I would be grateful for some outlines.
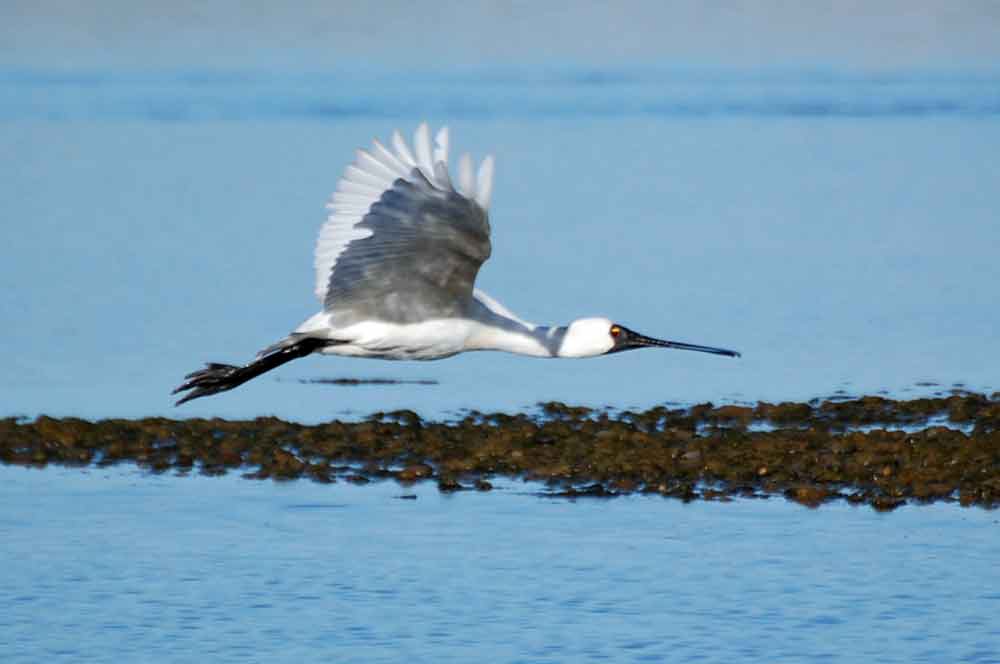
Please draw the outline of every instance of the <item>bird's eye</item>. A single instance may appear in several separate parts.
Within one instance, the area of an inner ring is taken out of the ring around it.
[[[613,338],[617,338],[621,333],[621,329],[618,325],[613,325],[610,329],[610,334]]]

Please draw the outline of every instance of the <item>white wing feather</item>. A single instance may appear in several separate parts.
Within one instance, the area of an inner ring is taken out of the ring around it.
[[[478,288],[473,291],[474,297],[495,314],[517,322],[532,330],[538,327],[536,324],[524,320],[512,312],[496,300]]]
[[[477,177],[476,190],[474,195],[476,201],[484,210],[488,210],[492,191],[492,187],[494,163],[492,155],[489,155],[481,162]]]
[[[473,172],[472,161],[469,153],[464,153],[459,160],[459,189],[460,193],[468,198],[475,198],[475,186]]]
[[[397,177],[406,177],[411,169],[408,166],[376,139],[372,142],[375,149],[375,155],[381,162],[392,170]]]
[[[392,136],[392,140],[393,146],[396,150],[397,157],[409,168],[415,167],[417,163],[401,134],[397,129]]]
[[[355,163],[346,168],[327,207],[330,213],[320,231],[315,253],[316,282],[315,292],[321,303],[325,301],[331,272],[338,259],[351,242],[372,235],[371,230],[357,227],[373,204],[400,178],[412,180],[412,170],[417,167],[433,186],[440,189],[453,191],[475,202],[487,211],[492,190],[493,158],[489,155],[481,164],[477,173],[474,177],[471,159],[467,153],[461,156],[458,171],[458,189],[453,185],[448,171],[449,135],[447,127],[443,127],[436,133],[432,147],[429,128],[424,122],[416,129],[412,151],[397,129],[391,137],[392,151],[376,139],[370,151],[357,150]]]
[[[381,176],[391,182],[406,173],[401,168],[399,173],[393,169],[392,165],[381,162],[371,154],[363,149],[359,149],[356,154],[356,162],[360,168],[372,174]]]
[[[433,157],[434,164],[441,163],[447,164],[448,160],[449,140],[449,132],[446,126],[439,130],[435,137],[435,147]]]
[[[414,147],[417,163],[424,175],[429,178],[433,175],[432,152],[429,128],[426,123],[422,123],[418,127],[414,135]]]

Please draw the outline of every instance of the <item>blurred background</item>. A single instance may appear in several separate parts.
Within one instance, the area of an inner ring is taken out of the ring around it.
[[[661,3],[516,2],[358,3],[178,2],[165,6],[109,1],[85,4],[6,2],[0,8],[0,234],[0,340],[7,364],[0,378],[3,414],[109,416],[277,415],[307,422],[408,407],[430,416],[452,416],[467,408],[515,410],[549,399],[612,408],[644,408],[658,404],[796,399],[880,392],[900,397],[956,389],[997,390],[1000,166],[1000,5],[990,2]],[[559,325],[582,315],[604,315],[651,335],[742,350],[741,360],[678,352],[638,352],[579,362],[550,362],[484,353],[425,364],[306,358],[224,395],[173,408],[170,390],[205,360],[240,364],[314,313],[312,251],[327,199],[355,149],[424,121],[451,126],[453,151],[497,155],[493,209],[494,252],[478,284],[527,320]],[[341,377],[437,381],[432,385],[336,387],[299,381]]]
[[[10,65],[51,65],[68,69],[89,65],[128,67],[197,65],[302,69],[347,68],[374,62],[394,69],[416,64],[443,67],[466,64],[494,65],[512,61],[543,66],[562,61],[638,63],[644,61],[691,62],[742,67],[791,63],[887,67],[993,65],[1000,53],[997,35],[1000,7],[988,0],[968,0],[948,3],[898,0],[791,3],[780,0],[763,0],[748,7],[724,2],[575,2],[443,1],[426,6],[395,0],[370,3],[307,1],[277,4],[260,0],[201,2],[183,0],[158,8],[121,0],[106,0],[85,5],[64,0],[44,4],[13,0],[4,3],[3,52]]]

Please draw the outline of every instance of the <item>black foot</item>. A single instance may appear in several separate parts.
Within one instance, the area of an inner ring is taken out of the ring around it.
[[[204,369],[192,373],[186,376],[187,381],[174,390],[173,394],[187,390],[192,390],[174,405],[180,405],[190,400],[214,394],[232,389],[264,373],[295,359],[304,357],[326,346],[345,342],[332,340],[293,336],[266,349],[251,363],[241,367],[215,363],[208,363]]]
[[[172,391],[172,395],[187,390],[193,390],[177,401],[175,407],[191,400],[229,390],[245,382],[245,378],[240,375],[241,367],[230,365],[214,363],[207,363],[205,368],[187,375],[187,381]]]

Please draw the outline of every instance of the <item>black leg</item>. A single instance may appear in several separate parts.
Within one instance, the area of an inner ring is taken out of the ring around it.
[[[191,400],[229,390],[234,388],[262,374],[288,362],[308,355],[323,347],[337,342],[329,340],[305,337],[275,350],[258,358],[254,361],[241,367],[215,363],[208,363],[205,368],[185,376],[186,381],[171,393],[175,394],[188,390],[191,390],[174,404],[179,405]]]

